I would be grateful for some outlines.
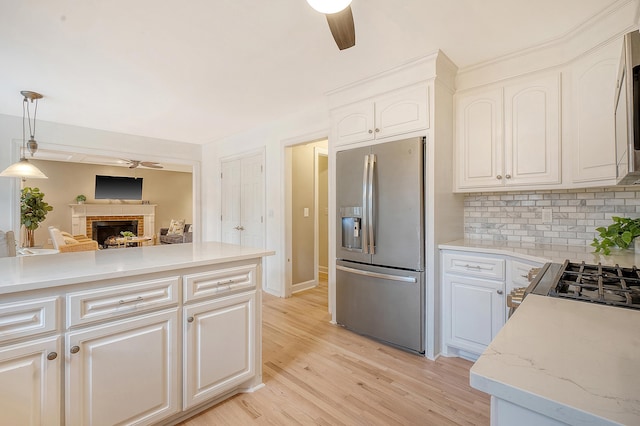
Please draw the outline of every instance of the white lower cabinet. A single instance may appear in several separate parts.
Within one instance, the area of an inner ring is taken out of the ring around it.
[[[66,425],[114,425],[118,424],[141,425],[152,424],[180,411],[179,403],[178,336],[178,308],[168,310],[66,333]]]
[[[183,409],[188,409],[219,395],[235,387],[252,378],[255,374],[256,291],[234,295],[184,307],[184,382]]]
[[[61,387],[60,376],[61,348],[60,344],[61,338],[57,336],[41,340],[4,347],[0,351],[0,424],[25,426],[30,425],[60,425]]]
[[[445,300],[445,312],[450,313],[445,320],[445,340],[447,345],[476,354],[480,355],[505,323],[505,312],[504,281],[497,281],[460,276],[452,274],[445,274],[443,280]]]

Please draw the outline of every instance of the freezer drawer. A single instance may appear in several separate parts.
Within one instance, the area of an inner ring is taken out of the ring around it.
[[[337,323],[355,332],[413,352],[424,353],[424,324],[425,320],[424,297],[424,272],[407,271],[340,261],[337,263],[336,280],[336,317]]]

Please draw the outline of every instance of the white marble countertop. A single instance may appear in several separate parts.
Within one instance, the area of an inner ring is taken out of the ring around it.
[[[162,245],[44,255],[0,258],[0,294],[4,294],[22,291],[47,288],[98,280],[115,278],[155,272],[159,272],[181,268],[203,266],[273,255],[274,251],[216,242]]]
[[[613,265],[618,264],[622,267],[640,266],[640,253],[630,250],[620,250],[612,249],[611,255],[605,256],[600,253],[594,253],[592,246],[575,246],[527,243],[464,239],[441,244],[437,247],[445,249],[514,256],[524,259],[543,263],[548,262],[562,263],[567,259],[576,262],[584,261],[592,264]]]
[[[593,424],[611,424],[640,425],[640,311],[629,309],[542,296],[532,294],[527,297],[471,369],[470,382],[472,387],[566,423],[578,425]]]

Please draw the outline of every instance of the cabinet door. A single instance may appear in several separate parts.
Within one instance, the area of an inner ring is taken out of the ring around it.
[[[560,74],[552,74],[506,86],[504,90],[505,98],[505,157],[504,180],[506,185],[556,184],[561,182],[560,169],[561,158],[560,141]]]
[[[616,179],[616,159],[615,136],[614,103],[617,73],[621,48],[620,40],[578,60],[571,68],[572,77],[571,128],[572,142],[573,182],[587,182],[612,180]]]
[[[4,425],[61,425],[60,406],[61,391],[60,372],[60,337],[51,338],[7,347],[0,350],[0,422]],[[48,357],[54,358],[49,361]]]
[[[67,363],[66,376],[66,417],[68,425],[99,425],[130,424],[140,425],[153,424],[179,411],[178,348],[177,333],[178,309],[156,313],[67,333],[66,338]]]
[[[184,357],[185,361],[183,407],[186,410],[214,397],[252,378],[255,374],[255,291],[185,307],[184,312]]]
[[[503,108],[502,89],[498,88],[465,94],[456,95],[456,167],[457,185],[458,189],[502,186],[502,172],[503,150],[502,135],[503,121],[502,114]]]
[[[332,134],[332,143],[337,146],[371,140],[375,138],[374,131],[374,105],[372,101],[365,101],[336,109],[331,112]]]
[[[374,133],[376,138],[383,138],[407,133],[428,128],[429,124],[428,95],[428,87],[423,85],[402,90],[389,95],[378,98],[375,103],[375,126]]]
[[[470,278],[451,274],[444,274],[443,280],[445,299],[445,344],[480,355],[505,323],[505,310],[504,281],[494,281]]]

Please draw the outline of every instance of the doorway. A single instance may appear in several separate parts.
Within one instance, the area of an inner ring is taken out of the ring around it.
[[[321,276],[326,280],[328,271],[328,140],[322,140],[285,147],[286,185],[286,221],[287,267],[285,290],[285,298],[297,292],[318,286]]]

